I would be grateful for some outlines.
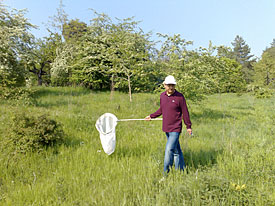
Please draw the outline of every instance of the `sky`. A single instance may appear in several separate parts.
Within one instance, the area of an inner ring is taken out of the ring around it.
[[[275,0],[116,0],[63,0],[65,12],[69,15],[69,19],[78,19],[88,24],[91,19],[95,17],[93,13],[90,9],[94,9],[97,13],[104,13],[113,19],[116,17],[122,19],[134,16],[136,21],[142,21],[139,25],[146,33],[152,31],[152,40],[157,40],[157,33],[168,34],[170,35],[179,34],[188,41],[193,41],[193,48],[208,47],[210,39],[215,46],[223,45],[232,47],[231,43],[235,40],[236,35],[240,35],[244,39],[251,49],[251,54],[260,57],[264,48],[269,47],[275,36]],[[3,0],[3,3],[11,8],[22,9],[26,8],[28,12],[26,16],[32,24],[39,26],[39,30],[33,30],[32,33],[39,38],[48,35],[45,24],[49,21],[49,17],[56,15],[60,0]]]

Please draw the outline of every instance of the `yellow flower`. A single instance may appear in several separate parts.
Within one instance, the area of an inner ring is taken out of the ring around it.
[[[246,187],[246,185],[244,183],[241,187],[241,189],[245,189]]]
[[[236,190],[240,190],[241,189],[240,185],[237,185],[236,188]]]

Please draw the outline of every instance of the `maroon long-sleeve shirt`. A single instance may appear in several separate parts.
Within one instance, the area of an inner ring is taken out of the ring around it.
[[[163,123],[162,128],[164,132],[181,132],[182,128],[182,118],[187,128],[187,129],[191,128],[191,123],[188,110],[186,103],[186,101],[183,95],[177,91],[175,91],[172,95],[168,96],[166,92],[161,93],[160,98],[160,107],[156,112],[151,114],[150,116],[151,118],[155,118],[161,115],[163,116]]]

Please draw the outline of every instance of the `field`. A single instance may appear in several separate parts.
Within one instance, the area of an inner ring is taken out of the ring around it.
[[[116,128],[117,144],[115,152],[109,156],[103,152],[95,123],[98,117],[105,112],[114,113],[119,119],[130,118],[143,118],[158,109],[159,94],[134,94],[132,104],[127,94],[116,92],[111,99],[109,92],[93,92],[79,88],[39,88],[37,94],[37,104],[33,106],[16,105],[0,100],[0,139],[4,137],[9,126],[13,113],[18,110],[24,110],[34,113],[47,113],[53,119],[62,124],[66,135],[66,143],[56,148],[50,148],[40,153],[28,153],[24,155],[18,155],[16,160],[10,160],[4,155],[0,153],[0,205],[7,206],[44,205],[125,205],[129,206],[134,205],[247,205],[275,205],[275,150],[274,146],[275,128],[275,97],[268,99],[258,99],[248,94],[240,96],[233,94],[217,94],[211,96],[199,103],[188,102],[194,136],[191,137],[184,132],[181,134],[180,141],[187,167],[183,173],[173,170],[164,181],[158,182],[162,177],[164,150],[166,141],[165,136],[161,129],[161,121],[145,121],[119,122]]]

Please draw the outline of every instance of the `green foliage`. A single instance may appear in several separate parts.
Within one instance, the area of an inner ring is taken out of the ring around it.
[[[268,98],[272,97],[272,96],[274,92],[273,90],[266,88],[258,87],[260,88],[254,89],[254,95],[258,98]]]
[[[61,38],[57,33],[51,33],[49,37],[46,37],[42,39],[39,39],[35,41],[35,45],[30,49],[29,54],[27,60],[23,61],[27,71],[29,71],[29,75],[27,77],[28,81],[34,77],[36,78],[36,84],[34,85],[38,85],[41,86],[42,84],[47,85],[49,85],[51,81],[51,76],[50,72],[52,65],[50,64],[54,63],[57,58],[57,54],[56,50],[62,45]]]
[[[56,57],[54,61],[52,62],[51,67],[51,81],[52,85],[57,86],[62,86],[71,85],[69,77],[71,76],[71,66],[75,56],[77,52],[77,48],[75,45],[68,43],[63,43],[63,44],[59,46],[56,50]]]
[[[0,99],[7,100],[8,100],[9,103],[14,104],[32,105],[36,105],[37,101],[36,102],[35,96],[36,90],[31,88],[15,87],[11,88],[7,87],[1,87],[0,85]]]
[[[19,71],[15,72],[9,70],[11,69],[5,66],[1,65],[0,66],[0,87],[13,87],[20,86],[24,85],[24,80],[25,82],[24,75],[21,74],[23,73],[17,72]]]
[[[80,20],[78,19],[74,19],[76,20],[71,20],[63,25],[63,29],[62,34],[66,42],[67,41],[77,41],[83,36],[86,31],[87,33],[87,27],[86,23],[78,21]]]
[[[0,86],[7,87],[24,86],[25,84],[25,73],[23,68],[18,62],[14,61],[9,61],[9,65],[1,64],[1,60],[0,63]],[[5,59],[4,61],[6,61]]]
[[[257,85],[249,85],[247,89],[248,91],[249,92],[253,92],[251,93],[257,97],[255,98],[268,98],[272,97],[273,93],[274,95],[274,90],[270,89],[266,87],[262,87]]]
[[[237,35],[232,43],[233,47],[233,53],[236,60],[244,66],[245,66],[245,62],[246,64],[253,56],[254,55],[250,55],[250,48],[243,38],[241,36]]]
[[[5,151],[5,147],[12,154],[20,153],[33,152],[41,151],[50,146],[56,145],[62,142],[64,137],[63,131],[60,125],[54,120],[50,119],[47,115],[43,114],[32,115],[27,113],[21,112],[15,112],[12,118],[12,123],[2,142],[3,148]]]
[[[193,43],[184,39],[179,34],[170,36],[158,34],[164,39],[159,50],[155,48],[155,42],[150,41],[151,34],[143,32],[139,27],[139,23],[132,18],[113,20],[105,14],[93,13],[96,15],[89,26],[77,19],[69,20],[61,0],[56,15],[52,17],[51,28],[47,30],[51,34],[42,40],[35,40],[28,30],[34,27],[27,20],[24,16],[26,12],[13,10],[9,12],[1,3],[0,62],[0,87],[13,87],[25,85],[26,79],[29,85],[33,85],[36,77],[38,85],[69,86],[74,86],[78,85],[95,90],[117,90],[125,92],[129,92],[131,101],[132,92],[143,92],[160,91],[162,82],[166,75],[174,75],[178,82],[177,88],[190,100],[199,101],[209,94],[230,92],[237,93],[244,91],[245,84],[250,83],[255,79],[255,84],[264,87],[274,88],[274,73],[273,69],[274,57],[272,47],[265,51],[260,61],[255,64],[255,74],[253,78],[254,71],[251,64],[255,61],[250,53],[250,49],[242,37],[237,36],[232,43],[233,48],[222,46],[213,46],[211,40],[208,48],[201,48],[189,51],[188,46]]]
[[[165,76],[170,75],[168,74],[175,76],[177,83],[177,89],[184,93],[185,97],[190,100],[201,100],[206,93],[207,95],[207,83],[201,81],[208,81],[208,79],[204,78],[204,75],[207,74],[205,68],[207,68],[205,64],[201,64],[201,59],[198,53],[193,51],[189,52],[186,47],[193,43],[184,39],[179,35],[170,36],[166,35],[158,34],[165,39],[158,53],[158,62],[161,66],[162,72]]]
[[[12,9],[11,11],[7,10],[5,6],[0,2],[0,64],[0,85],[9,86],[12,80],[12,86],[20,86],[24,85],[25,81],[25,73],[24,68],[20,62],[20,60],[26,59],[28,55],[29,48],[32,43],[33,35],[29,31],[30,29],[35,27],[30,23],[29,23],[27,18],[25,18],[25,11]]]
[[[88,88],[97,89],[109,89],[110,76],[112,67],[109,57],[107,53],[107,49],[108,45],[112,44],[110,39],[113,36],[109,34],[109,26],[111,26],[111,21],[108,16],[99,15],[99,17],[93,20],[92,25],[88,26],[87,31],[84,36],[82,41],[79,46],[79,53],[77,54],[75,64],[72,65],[72,74],[70,79],[73,84],[82,85]]]
[[[0,55],[0,85],[7,87],[23,86],[26,79],[29,85],[33,85],[36,77],[38,85],[68,86],[77,85],[96,90],[117,90],[129,93],[131,102],[133,92],[145,92],[158,91],[165,76],[172,73],[178,81],[178,89],[182,91],[188,99],[196,101],[203,99],[205,95],[220,92],[241,92],[245,86],[243,78],[247,80],[251,74],[247,76],[246,68],[252,69],[245,64],[251,63],[250,49],[241,37],[237,36],[233,44],[234,50],[221,46],[217,48],[210,43],[208,49],[202,48],[193,51],[186,48],[193,43],[184,39],[179,34],[170,36],[159,34],[164,40],[159,51],[154,47],[156,42],[149,41],[151,33],[144,33],[139,27],[139,23],[132,18],[112,20],[108,15],[94,12],[96,16],[88,26],[79,20],[68,20],[63,4],[61,0],[57,13],[52,19],[49,37],[42,39],[35,40],[28,30],[33,27],[24,17],[25,12],[17,11],[10,13],[1,5],[1,11],[3,15],[0,34],[3,41],[0,45],[2,53]],[[242,66],[235,62],[232,58],[236,59]],[[9,34],[9,30],[14,31]],[[214,55],[217,50],[217,55]]]
[[[254,61],[255,63],[255,59],[250,59],[255,55],[251,55],[250,52],[250,48],[243,38],[240,36],[238,34],[232,43],[233,47],[233,58],[242,65],[242,71],[245,79],[247,83],[251,83],[253,79],[252,80],[253,73],[253,69],[252,65]]]
[[[255,85],[256,84],[263,87],[265,87],[264,86],[275,89],[275,47],[272,47],[265,50],[262,55],[260,61],[257,62],[254,66],[255,73],[254,78]]]
[[[220,57],[226,57],[230,59],[234,59],[234,56],[233,51],[231,47],[227,47],[222,45],[223,46],[218,46],[217,49],[217,56]]]
[[[158,64],[150,63],[152,62],[147,62],[143,65],[142,72],[132,76],[131,80],[132,82],[132,87],[134,92],[150,92],[150,93],[158,88],[159,86],[163,81],[165,77],[161,70],[161,66],[160,68]],[[117,87],[120,88],[124,88],[122,87]],[[117,81],[116,86],[118,83]]]
[[[113,88],[117,88],[122,91],[127,91],[131,92],[132,88],[131,88],[134,83],[134,91],[142,91],[142,88],[137,87],[139,84],[144,85],[147,83],[141,83],[137,81],[138,79],[142,81],[146,80],[145,76],[149,74],[151,64],[149,60],[149,55],[150,43],[148,39],[148,34],[144,34],[142,31],[138,31],[138,23],[131,18],[120,20],[118,20],[118,23],[114,23],[107,15],[101,14],[97,14],[97,18],[93,19],[85,34],[79,47],[79,51],[72,66],[72,75],[70,79],[74,84],[83,85],[86,87],[96,89],[109,89],[113,84]],[[152,76],[153,72],[149,75]]]
[[[240,64],[235,61],[235,60],[224,57],[221,57],[223,58],[219,58],[216,62],[216,65],[213,66],[217,68],[217,71],[214,72],[214,79],[215,77],[218,79],[218,83],[219,91],[225,93],[239,93],[244,92],[246,87],[246,83],[244,79],[244,76],[242,72],[242,68]]]
[[[245,83],[241,69],[241,65],[234,60],[223,56],[219,57],[212,55],[217,47],[213,47],[211,41],[208,49],[202,48],[198,51],[188,51],[185,46],[192,44],[179,36],[181,35],[175,35],[171,37],[163,35],[166,39],[161,48],[159,54],[159,61],[162,68],[162,73],[166,75],[171,74],[175,76],[177,80],[177,86],[178,90],[182,91],[187,99],[195,101],[202,100],[207,94],[217,93],[233,92],[235,93],[245,91]]]

